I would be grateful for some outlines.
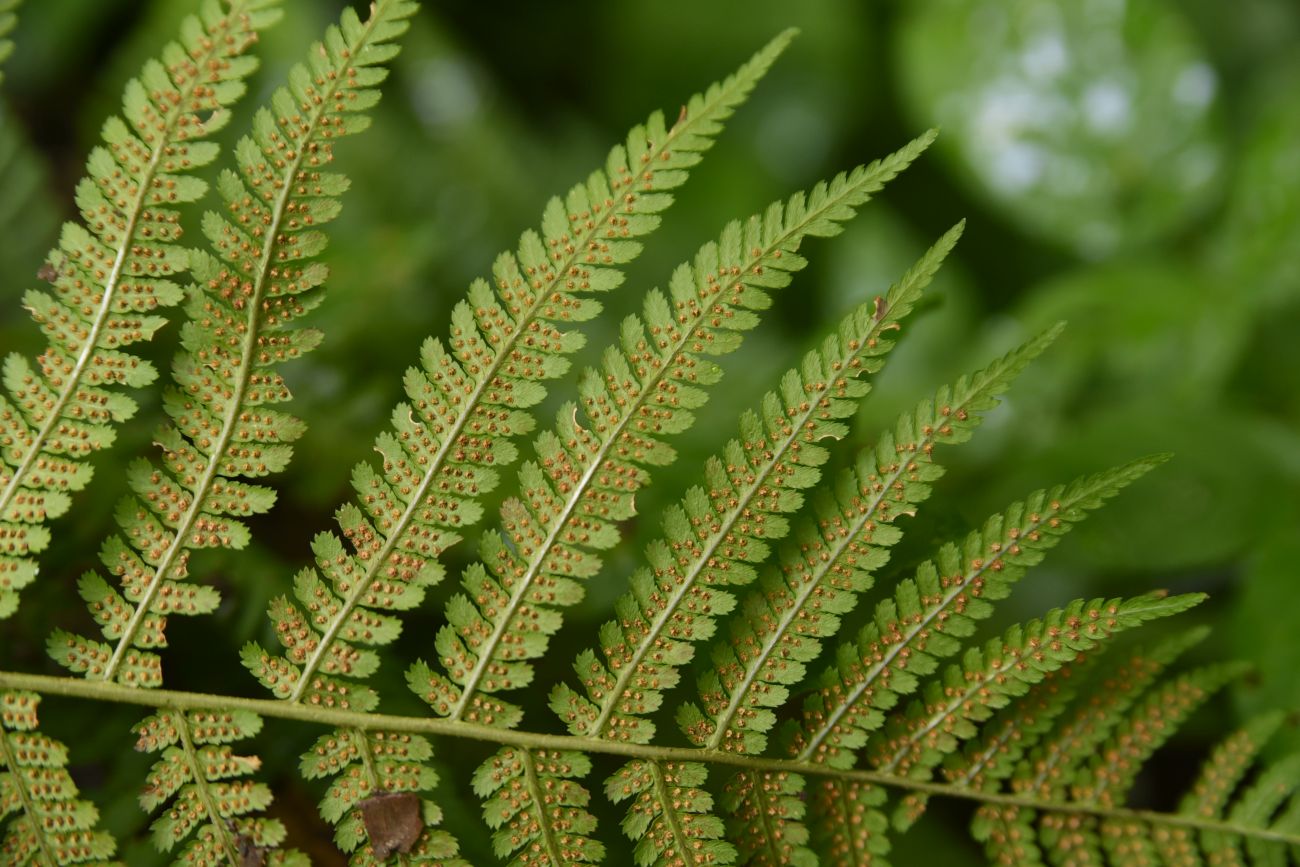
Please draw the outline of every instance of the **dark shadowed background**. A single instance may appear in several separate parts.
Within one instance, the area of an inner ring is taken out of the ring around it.
[[[329,297],[313,320],[328,336],[323,348],[287,372],[308,427],[272,515],[257,520],[250,550],[196,558],[194,568],[229,590],[219,615],[174,626],[167,664],[172,687],[260,694],[238,663],[238,647],[269,632],[264,607],[308,560],[307,543],[348,495],[350,466],[368,455],[424,335],[445,333],[450,306],[557,194],[602,162],[606,149],[655,107],[673,117],[688,95],[727,73],[784,26],[803,31],[694,176],[609,307],[624,313],[725,224],[818,179],[893,151],[931,125],[941,127],[940,142],[836,240],[807,246],[812,262],[727,367],[727,380],[678,447],[682,457],[638,502],[641,516],[552,647],[544,681],[560,677],[622,589],[660,510],[698,476],[699,461],[734,430],[734,420],[847,309],[882,292],[940,232],[966,217],[967,232],[857,422],[852,438],[862,444],[924,394],[1060,318],[1070,327],[969,444],[947,454],[953,468],[920,515],[890,574],[926,555],[925,540],[951,537],[1028,491],[1160,450],[1177,457],[1071,536],[1018,590],[988,632],[1078,596],[1132,594],[1155,587],[1210,591],[1214,599],[1184,620],[1216,626],[1203,654],[1250,659],[1257,672],[1180,736],[1145,784],[1143,797],[1163,805],[1212,730],[1263,704],[1300,708],[1300,429],[1300,8],[1291,0],[1028,0],[579,2],[508,4],[429,1],[408,36],[370,133],[339,146],[338,167],[354,179],[327,251]],[[116,109],[125,80],[173,33],[190,0],[27,0],[0,102],[0,346],[36,350],[37,332],[18,305],[71,205],[71,191],[105,114]],[[159,415],[156,395],[97,463],[97,479],[61,527],[18,623],[4,625],[3,667],[48,672],[43,637],[56,624],[88,626],[73,588],[108,531],[126,460],[147,450]],[[100,806],[132,865],[156,863],[132,789],[148,761],[120,750],[136,710],[98,708],[95,714],[47,714],[53,733],[76,741],[77,778],[101,788]],[[260,744],[292,842],[329,864],[312,792],[292,772],[312,732],[271,723]],[[261,42],[262,67],[230,128],[231,138],[339,10],[336,2],[286,0],[287,16]],[[493,863],[466,777],[487,751],[443,744],[443,801],[472,863]],[[449,579],[408,624],[378,683],[390,712],[423,712],[401,683],[404,661],[429,653]],[[957,807],[932,815],[928,863],[978,861]],[[585,363],[615,335],[616,315],[591,328]],[[178,331],[172,326],[147,350],[158,361],[171,357]],[[527,724],[554,727],[537,690]],[[606,810],[600,827],[617,854],[617,819]],[[447,557],[452,577],[473,549],[465,544]],[[555,388],[552,405],[572,395],[566,384]]]

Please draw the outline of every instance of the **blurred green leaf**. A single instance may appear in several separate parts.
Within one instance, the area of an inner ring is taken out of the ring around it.
[[[1176,9],[1157,0],[1133,3],[1116,0],[927,0],[910,5],[896,45],[900,76],[914,116],[947,132],[941,140],[964,174],[1031,233],[1040,234],[1094,258],[1143,244],[1182,226],[1211,200],[1222,165],[1222,150],[1213,115],[1219,80]]]

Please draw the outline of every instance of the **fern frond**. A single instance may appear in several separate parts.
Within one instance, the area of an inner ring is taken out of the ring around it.
[[[707,865],[729,865],[735,862],[736,850],[724,837],[723,823],[712,815],[712,796],[701,788],[708,773],[703,764],[692,762],[662,762],[650,760],[630,762],[606,782],[606,794],[615,804],[633,798],[623,823],[625,835],[637,842],[633,856],[639,867],[703,867]]]
[[[1156,678],[1191,646],[1205,638],[1206,630],[1194,629],[1164,641],[1150,649],[1141,648],[1109,663],[1087,684],[1086,700],[1079,700],[1038,744],[1030,743],[1020,750],[1020,760],[1000,762],[990,772],[983,788],[994,791],[1003,779],[1009,780],[1013,792],[1032,793],[1049,800],[1064,800],[1073,779],[1074,767],[1086,761]],[[1036,843],[1032,812],[1016,807],[984,806],[977,811],[972,827],[974,839],[983,842],[991,859],[1004,864],[1007,858],[1020,859],[1010,863],[1045,863]]]
[[[894,714],[872,735],[864,750],[870,764],[885,773],[924,776],[962,741],[977,733],[976,726],[1049,673],[1077,659],[1080,653],[1091,651],[1121,632],[1152,620],[1183,612],[1205,599],[1200,593],[1175,596],[1152,594],[1128,600],[1078,600],[1023,626],[1013,626],[1002,637],[966,651],[960,664],[953,664],[931,681],[905,710]],[[822,753],[831,764],[838,760],[829,750]],[[840,740],[842,750],[852,743]]]
[[[669,129],[658,111],[610,152],[605,168],[546,207],[541,234],[524,233],[517,254],[503,254],[494,265],[495,293],[484,280],[472,284],[467,300],[456,307],[448,346],[432,339],[424,344],[421,368],[407,371],[406,390],[411,403],[399,405],[392,414],[394,430],[380,435],[376,448],[385,457],[382,472],[362,463],[353,473],[362,508],[345,506],[338,517],[350,546],[333,534],[318,535],[313,546],[319,570],[305,569],[294,582],[297,601],[275,600],[270,611],[286,653],[278,657],[255,645],[244,649],[245,665],[278,697],[294,702],[369,710],[377,698],[362,681],[379,663],[369,648],[394,641],[401,625],[391,613],[418,605],[427,587],[442,576],[436,557],[482,516],[478,500],[496,486],[499,470],[514,460],[513,438],[532,429],[532,418],[524,411],[545,396],[544,382],[565,373],[567,356],[582,346],[581,333],[560,328],[593,317],[601,308],[583,294],[611,290],[621,283],[620,267],[640,253],[639,238],[654,231],[676,188],[793,36],[789,32],[774,40],[732,76],[689,100],[684,115]],[[378,773],[365,782],[367,793],[406,789],[401,780]],[[361,732],[338,731],[335,740],[361,742]],[[340,842],[351,850],[362,840],[341,830]],[[418,842],[411,852],[440,848]]]
[[[878,372],[894,343],[885,336],[909,313],[962,232],[960,224],[948,233],[882,298],[855,309],[823,343],[780,379],[780,391],[765,394],[760,409],[741,416],[740,435],[704,464],[706,487],[693,487],[663,518],[665,536],[647,546],[646,556],[652,567],[639,569],[631,578],[632,589],[614,606],[620,617],[601,628],[601,661],[593,650],[582,653],[573,664],[586,692],[585,698],[563,684],[552,693],[551,706],[574,734],[648,743],[655,727],[646,717],[661,705],[663,693],[677,684],[680,670],[695,655],[692,645],[713,635],[715,619],[735,608],[733,593],[723,588],[751,584],[772,545],[789,531],[783,515],[796,511],[803,502],[803,491],[817,484],[829,452],[818,441],[842,438],[848,431],[841,419],[850,417],[872,386],[862,377]]]
[[[0,692],[0,819],[18,813],[8,824],[0,848],[0,856],[5,864],[17,867],[55,867],[67,864],[83,864],[92,867],[121,867],[114,862],[110,863],[118,844],[109,834],[96,828],[99,813],[91,803],[80,799],[78,790],[66,768],[68,756],[67,747],[37,731],[39,696],[29,692]]]
[[[728,815],[727,825],[728,839],[736,841],[740,863],[764,867],[787,865],[794,867],[817,867],[818,859],[806,846],[809,836],[804,820],[806,812],[804,777],[796,774],[764,772],[743,772],[733,776],[725,786],[722,806]],[[828,822],[848,830],[853,820],[849,814],[838,809],[839,804],[827,804]]]
[[[168,852],[185,842],[177,862],[200,867],[254,862],[271,865],[304,865],[309,862],[301,853],[276,850],[286,835],[281,822],[251,814],[267,809],[273,797],[267,786],[248,779],[261,765],[258,757],[236,755],[229,744],[254,736],[262,727],[261,717],[245,711],[192,711],[166,710],[146,718],[134,728],[138,751],[162,753],[150,772],[140,798],[141,807],[149,814],[167,808],[152,824],[153,840],[160,851]]]
[[[641,252],[638,239],[655,230],[676,189],[793,35],[789,33],[777,38],[728,79],[691,98],[684,117],[669,129],[658,111],[609,153],[606,167],[547,204],[540,234],[526,231],[516,252],[499,255],[493,270],[494,289],[479,279],[455,310],[448,345],[430,338],[422,348],[421,367],[408,370],[405,382],[410,404],[399,404],[392,413],[393,431],[380,434],[375,447],[385,460],[381,471],[360,463],[352,475],[362,506],[345,505],[337,514],[341,528],[356,555],[334,534],[320,534],[312,545],[321,574],[308,569],[296,580],[296,596],[312,617],[311,636],[280,658],[256,647],[246,653],[248,667],[280,698],[373,707],[374,696],[363,687],[339,681],[349,669],[339,661],[355,655],[371,656],[345,642],[386,643],[397,635],[397,620],[381,612],[413,608],[442,573],[436,557],[482,516],[478,500],[497,485],[500,469],[515,460],[514,438],[532,429],[533,421],[525,410],[545,397],[545,381],[562,375],[569,367],[567,357],[583,344],[581,333],[560,328],[596,316],[601,306],[584,294],[611,290],[621,284],[621,267]],[[275,603],[280,612],[296,607],[287,600]]]
[[[519,475],[521,498],[509,498],[501,508],[502,533],[487,534],[481,546],[482,562],[468,569],[462,582],[469,595],[454,596],[446,608],[448,624],[439,631],[436,645],[446,675],[418,665],[410,674],[411,687],[442,716],[513,727],[520,712],[495,694],[526,685],[533,678],[530,660],[541,655],[561,621],[560,608],[575,604],[583,595],[578,579],[590,577],[600,568],[600,554],[618,541],[616,522],[635,514],[634,494],[650,479],[646,467],[668,464],[675,456],[663,439],[688,428],[722,370],[706,356],[732,352],[769,302],[767,292],[784,287],[807,262],[796,252],[805,236],[832,236],[875,192],[910,163],[933,139],[928,134],[891,156],[797,195],[742,223],[728,224],[718,243],[710,243],[672,275],[670,300],[657,290],[647,295],[642,316],[624,320],[620,345],[606,350],[603,374],[588,369],[580,387],[587,424],[581,423],[573,403],[560,408],[555,429],[536,438],[537,461],[524,464]]]
[[[445,674],[418,662],[408,673],[409,685],[442,716],[512,729],[522,712],[497,694],[529,684],[534,674],[530,660],[542,655],[562,620],[561,609],[581,599],[581,580],[597,572],[603,552],[619,540],[616,522],[633,515],[636,491],[650,479],[647,467],[671,463],[674,453],[662,439],[688,428],[722,370],[705,356],[733,352],[768,303],[766,292],[784,287],[807,262],[796,252],[805,236],[832,236],[881,186],[908,165],[933,139],[928,134],[890,157],[836,178],[746,221],[727,225],[719,242],[704,246],[692,262],[677,268],[670,284],[672,302],[656,290],[647,295],[642,316],[624,320],[620,345],[606,350],[603,374],[589,369],[580,385],[587,424],[579,423],[577,407],[570,403],[559,410],[556,429],[536,438],[537,461],[524,464],[519,474],[521,498],[507,499],[501,509],[502,532],[487,534],[481,546],[482,561],[467,570],[462,584],[469,593],[451,598],[446,609],[447,622],[435,642]],[[669,803],[665,812],[667,827],[677,827],[677,816]],[[712,817],[696,817],[691,826],[712,826]]]
[[[881,787],[860,782],[829,779],[816,781],[811,798],[818,821],[812,824],[811,835],[813,843],[812,852],[820,854],[823,863],[859,867],[871,865],[885,866],[884,856],[890,851],[889,824],[881,809],[886,801],[886,791]],[[787,827],[783,831],[789,834],[791,829]],[[812,859],[817,859],[817,854],[810,854]]]
[[[770,709],[785,702],[789,684],[798,683],[824,640],[834,634],[841,616],[856,604],[856,595],[865,591],[901,534],[892,522],[924,500],[944,470],[932,459],[935,445],[963,443],[1022,367],[1041,352],[1056,334],[1048,331],[971,377],[964,377],[899,418],[894,428],[884,433],[874,447],[862,451],[853,467],[815,495],[810,516],[802,521],[780,559],[780,569],[767,572],[726,625],[728,640],[715,643],[710,666],[699,680],[700,704],[684,703],[676,716],[687,737],[698,746],[752,754],[762,752],[775,717]]]
[[[1218,746],[1204,764],[1199,778],[1180,803],[1179,813],[1211,819],[1222,819],[1235,789],[1248,772],[1259,753],[1281,726],[1284,716],[1279,712],[1256,718],[1231,735]],[[1205,833],[1198,836],[1186,828],[1170,828],[1155,837],[1155,846],[1162,861],[1172,867],[1199,863],[1198,848],[1208,853],[1230,848],[1235,845],[1221,834]]]
[[[65,223],[59,246],[48,255],[54,294],[30,290],[23,300],[49,341],[35,366],[21,355],[10,354],[3,365],[7,397],[0,397],[0,535],[7,551],[0,559],[0,618],[16,610],[18,590],[35,579],[35,557],[50,541],[44,523],[67,510],[71,494],[87,485],[92,470],[85,459],[113,441],[113,424],[132,416],[136,405],[128,396],[105,386],[142,387],[156,377],[152,366],[122,348],[151,337],[167,320],[151,311],[177,304],[184,294],[174,280],[190,263],[180,240],[178,205],[199,200],[207,186],[190,173],[214,160],[218,146],[204,140],[230,119],[226,107],[243,94],[243,79],[257,66],[254,58],[242,56],[260,30],[277,18],[276,0],[206,0],[199,14],[185,19],[178,42],[171,43],[126,86],[123,118],[111,117],[103,129],[104,146],[93,149],[87,164],[88,176],[77,186],[77,202],[85,224]]]
[[[496,855],[514,866],[601,863],[605,853],[603,845],[589,836],[596,826],[596,820],[586,809],[590,796],[586,789],[572,780],[584,777],[590,772],[590,759],[582,752],[517,749],[503,749],[476,771],[473,782],[475,792],[484,802],[483,811],[487,822],[494,831],[493,842]]]
[[[216,589],[185,584],[192,552],[205,548],[246,546],[249,533],[240,519],[268,511],[276,498],[273,489],[247,482],[284,468],[292,456],[291,442],[304,430],[301,421],[271,406],[292,399],[277,364],[301,356],[320,342],[319,331],[292,327],[294,321],[319,304],[327,268],[315,260],[328,242],[321,228],[338,215],[347,177],[327,171],[337,139],[368,127],[366,111],[377,103],[387,61],[416,4],[382,0],[364,24],[350,11],[289,75],[289,85],[278,90],[254,118],[253,131],[235,146],[239,172],[224,171],[217,184],[227,212],[207,212],[202,226],[216,256],[194,253],[191,269],[198,282],[190,287],[181,351],[173,362],[174,387],[163,398],[172,425],[157,433],[163,467],[141,459],[130,466],[126,478],[133,493],[116,510],[122,533],[103,544],[101,562],[121,583],[120,593],[96,572],[84,575],[78,587],[109,643],[57,631],[50,641],[50,654],[71,671],[151,688],[161,683],[161,659],[153,650],[165,646],[167,616],[209,613],[220,603]]]
[[[1165,459],[1157,456],[1034,494],[992,517],[960,543],[943,545],[936,557],[919,567],[914,578],[901,581],[892,595],[877,606],[872,620],[852,643],[847,643],[837,650],[835,665],[825,673],[817,691],[805,702],[800,730],[791,734],[801,759],[845,761],[883,721],[883,713],[918,686],[918,678],[934,670],[939,659],[958,653],[962,639],[974,631],[975,622],[992,614],[992,602],[1008,595],[1013,585],[1080,520]]]

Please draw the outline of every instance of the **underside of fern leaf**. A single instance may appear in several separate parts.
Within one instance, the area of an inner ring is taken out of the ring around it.
[[[131,465],[115,535],[79,586],[103,640],[55,630],[48,648],[77,678],[0,672],[0,861],[19,865],[110,864],[117,846],[73,781],[69,749],[36,729],[38,693],[143,705],[151,713],[134,728],[137,749],[155,756],[139,798],[163,857],[197,867],[307,864],[277,817],[250,743],[269,719],[325,728],[297,765],[350,865],[466,865],[439,798],[434,739],[483,745],[472,780],[496,857],[518,867],[610,863],[670,867],[882,865],[896,837],[913,831],[937,796],[967,803],[973,837],[994,863],[1013,865],[1279,865],[1300,859],[1300,758],[1274,748],[1283,713],[1250,719],[1211,753],[1175,811],[1137,807],[1158,750],[1243,666],[1180,662],[1209,630],[1192,627],[1143,644],[1126,633],[1196,606],[1200,593],[1074,600],[1010,628],[985,621],[1069,530],[1164,460],[1158,455],[1030,494],[932,553],[854,616],[943,475],[947,446],[966,442],[1022,369],[1061,333],[1058,325],[922,401],[833,474],[823,474],[906,320],[963,229],[955,226],[882,296],[856,308],[774,385],[658,523],[662,527],[567,685],[540,661],[637,513],[637,494],[677,457],[669,440],[693,425],[731,354],[804,262],[803,240],[836,235],[859,208],[928,146],[934,134],[726,228],[645,299],[532,448],[432,642],[437,658],[407,670],[407,686],[435,712],[424,716],[380,715],[377,670],[411,610],[443,576],[442,555],[477,526],[536,423],[536,410],[585,340],[577,325],[595,317],[692,168],[792,37],[782,33],[730,77],[689,100],[671,126],[656,112],[585,181],[547,204],[542,219],[453,310],[448,337],[426,341],[372,459],[352,471],[356,498],[311,545],[315,560],[269,608],[278,650],[248,643],[242,662],[272,695],[256,699],[162,689],[162,661],[171,615],[211,613],[220,598],[201,576],[203,549],[245,547],[249,521],[275,503],[263,479],[287,466],[302,425],[278,406],[291,398],[278,365],[314,348],[321,336],[296,321],[322,300],[324,233],[349,182],[327,170],[337,138],[363,129],[416,2],[375,0],[365,20],[349,9],[259,114],[217,184],[222,206],[202,221],[210,253],[179,248],[180,208],[205,189],[188,171],[216,158],[211,141],[254,63],[240,54],[277,13],[271,0],[201,0],[201,15],[127,88],[125,118],[109,121],[77,195],[85,225],[70,223],[47,265],[55,290],[25,299],[50,341],[37,362],[8,358],[0,414],[0,616],[11,613],[49,538],[44,526],[89,479],[88,458],[136,408],[114,385],[147,385],[153,368],[122,349],[163,327],[159,308],[187,301],[155,460]],[[523,730],[524,705],[506,694],[537,686],[567,734]],[[623,811],[622,836],[598,827],[599,795]],[[15,0],[0,0],[0,61],[5,56]],[[663,719],[675,719],[689,746],[661,744]]]
[[[277,657],[258,647],[245,648],[245,664],[277,697],[293,702],[367,710],[375,707],[376,695],[361,681],[378,667],[377,653],[361,645],[384,645],[396,638],[401,624],[391,612],[413,608],[442,573],[436,557],[482,517],[478,500],[496,486],[500,469],[511,463],[517,451],[512,440],[533,428],[527,410],[545,396],[545,383],[568,370],[567,356],[582,346],[582,334],[561,328],[593,317],[601,308],[588,294],[612,290],[623,280],[619,267],[638,255],[641,238],[655,229],[671,195],[791,38],[788,32],[773,41],[729,79],[692,98],[672,128],[658,111],[610,153],[606,167],[547,205],[540,234],[525,232],[517,252],[500,255],[493,270],[495,288],[478,280],[455,311],[448,343],[430,339],[422,348],[421,367],[408,370],[405,382],[409,402],[392,411],[393,431],[380,434],[375,446],[385,460],[381,469],[362,463],[352,473],[361,506],[344,506],[337,515],[346,542],[331,533],[318,535],[313,547],[319,570],[305,569],[295,580],[296,601],[277,599],[270,611],[286,653]],[[393,792],[424,791],[432,786],[431,770],[406,780],[363,758],[369,734],[341,731],[334,738],[357,746],[334,771],[366,774],[344,807]],[[340,844],[364,858],[363,838],[340,827]],[[416,843],[403,853],[409,857],[423,846],[434,859],[447,846]],[[356,814],[330,809],[339,821]]]
[[[215,159],[218,146],[205,140],[230,119],[226,107],[244,92],[243,80],[257,64],[243,53],[278,15],[274,0],[205,0],[198,15],[186,19],[177,42],[171,43],[126,86],[122,118],[112,117],[103,127],[103,145],[91,151],[86,176],[77,187],[77,203],[84,223],[68,222],[47,263],[52,292],[30,290],[23,300],[49,342],[35,364],[14,353],[3,362],[6,397],[0,396],[0,533],[5,553],[0,556],[0,618],[13,613],[18,591],[36,577],[35,556],[48,545],[47,521],[66,512],[71,495],[90,480],[89,456],[112,442],[115,424],[134,414],[135,402],[112,385],[138,388],[154,381],[154,368],[123,348],[151,337],[167,320],[155,311],[181,302],[184,293],[174,280],[189,267],[189,253],[180,245],[179,206],[200,199],[207,185],[191,173]]]

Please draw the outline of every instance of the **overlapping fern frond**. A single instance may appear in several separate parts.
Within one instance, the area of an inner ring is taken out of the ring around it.
[[[839,234],[843,222],[922,151],[933,137],[927,134],[890,157],[839,176],[741,223],[728,224],[717,243],[710,243],[674,272],[667,297],[656,289],[646,296],[642,314],[623,321],[620,343],[605,350],[602,371],[587,370],[581,380],[582,421],[576,404],[561,406],[555,428],[535,440],[536,460],[524,464],[519,474],[520,496],[507,499],[501,509],[501,532],[486,534],[480,548],[481,562],[468,568],[462,582],[467,594],[451,598],[435,644],[443,672],[418,663],[408,674],[410,685],[440,716],[507,728],[517,726],[522,712],[498,694],[527,685],[533,678],[531,660],[541,655],[562,621],[561,609],[582,599],[581,581],[598,572],[602,553],[620,539],[617,523],[635,514],[635,493],[650,480],[649,468],[670,463],[675,455],[664,439],[688,428],[723,371],[712,359],[733,351],[770,302],[766,293],[783,288],[807,262],[797,252],[804,238]]]
[[[122,117],[112,117],[103,127],[103,145],[92,150],[85,177],[77,187],[77,204],[84,223],[66,222],[58,247],[50,252],[47,266],[52,292],[30,290],[23,302],[47,337],[47,349],[33,362],[14,353],[4,363],[5,396],[0,398],[0,618],[15,611],[18,591],[36,578],[35,556],[49,544],[46,522],[68,510],[72,493],[87,485],[92,470],[86,458],[113,441],[114,425],[135,413],[134,401],[111,385],[138,388],[155,380],[153,367],[123,348],[151,337],[167,320],[156,311],[179,303],[184,295],[176,280],[189,266],[188,252],[180,245],[179,207],[200,199],[207,186],[192,173],[217,157],[218,145],[204,140],[228,123],[230,106],[244,91],[243,79],[257,66],[254,58],[243,55],[259,31],[277,18],[276,0],[206,0],[198,15],[186,18],[178,38],[126,85]]]

